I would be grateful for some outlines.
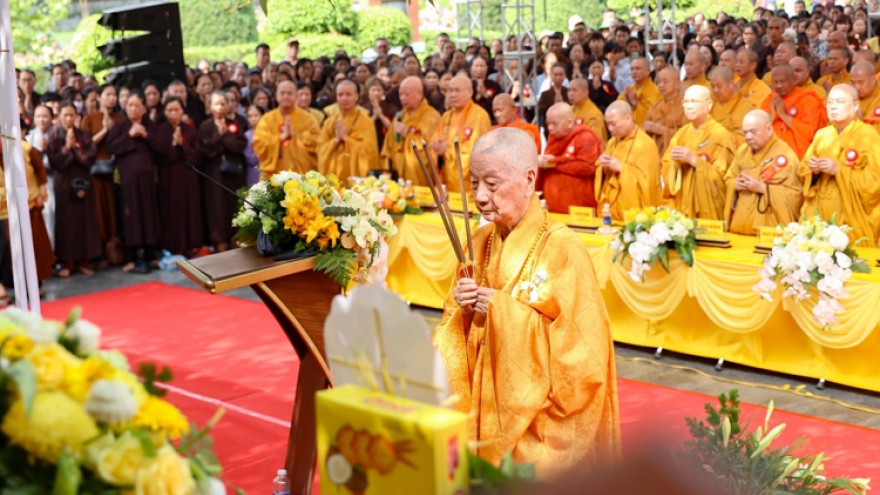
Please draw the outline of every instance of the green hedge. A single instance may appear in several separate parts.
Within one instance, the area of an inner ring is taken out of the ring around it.
[[[72,60],[76,62],[78,71],[84,74],[97,74],[114,65],[104,58],[98,50],[99,47],[107,43],[112,38],[112,31],[98,24],[103,14],[93,14],[79,22],[71,41],[70,54]]]
[[[257,42],[252,43],[240,44],[235,44],[223,46],[197,46],[184,48],[184,59],[189,66],[195,67],[199,60],[205,59],[212,63],[218,61],[229,59],[235,62],[243,61],[250,67],[254,67],[256,60],[255,49]]]
[[[392,46],[408,44],[412,41],[412,28],[408,16],[395,7],[369,7],[362,9],[359,13],[359,27],[357,38],[363,49],[373,47],[376,39],[382,36],[387,38]]]
[[[358,17],[356,12],[352,10],[352,0],[335,0],[331,2],[327,0],[268,0],[267,6],[269,12],[264,30],[268,36],[288,36],[295,35],[299,38],[306,33],[338,33],[344,35],[352,36],[356,34],[358,29]]]
[[[241,7],[231,11],[223,8],[224,2],[200,0],[177,0],[180,6],[181,24],[184,46],[203,47],[222,46],[236,44],[253,43],[257,42],[257,23],[253,5],[248,3]]]

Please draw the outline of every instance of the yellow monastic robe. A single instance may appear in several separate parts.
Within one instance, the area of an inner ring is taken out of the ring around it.
[[[797,169],[799,162],[798,156],[786,142],[773,135],[761,150],[755,152],[746,144],[739,148],[733,161],[724,178],[727,184],[726,212],[725,217],[731,233],[747,235],[757,235],[759,227],[774,227],[781,223],[786,224],[798,221],[803,200],[802,185]],[[736,192],[734,188],[737,176],[742,172],[750,177],[765,182],[768,194],[762,195],[747,191]]]
[[[860,109],[863,122],[867,123],[880,133],[880,83],[875,83],[874,89],[870,95],[864,99],[860,99]]]
[[[811,79],[807,79],[803,85],[799,86],[800,87],[807,90],[811,90],[815,92],[820,98],[824,102],[827,97],[827,91],[823,87],[813,83]]]
[[[433,135],[440,120],[440,115],[424,98],[414,112],[403,109],[400,120],[407,128],[407,135],[399,135],[393,131],[399,119],[395,117],[389,130],[386,134],[380,162],[384,166],[390,158],[394,168],[398,172],[400,179],[411,180],[413,185],[422,186],[428,185],[411,145],[411,141],[415,141],[421,150],[421,141]]]
[[[687,123],[672,139],[662,159],[662,172],[665,196],[673,199],[675,208],[691,218],[702,218],[720,220],[724,218],[725,189],[724,177],[736,152],[732,135],[720,124],[710,117],[699,129],[695,129],[692,123]],[[677,146],[683,146],[691,150],[696,156],[696,165],[692,167],[673,160],[670,155],[671,149]]]
[[[742,127],[743,120],[746,114],[756,108],[745,98],[740,94],[736,93],[731,99],[726,102],[722,102],[716,99],[713,104],[710,115],[715,120],[721,124],[729,131],[733,134],[734,143],[737,148],[741,145],[745,143]]]
[[[682,102],[684,96],[680,93],[676,93],[672,99],[662,99],[656,103],[648,112],[645,120],[663,125],[664,129],[662,133],[647,133],[654,139],[658,149],[658,153],[662,157],[672,138],[678,131],[678,130],[689,122],[684,114]]]
[[[772,88],[772,68],[768,68],[767,72],[764,75],[761,79],[762,83],[763,81],[767,86]]]
[[[821,77],[816,81],[816,85],[824,88],[824,83],[829,82],[832,87],[836,85],[843,84],[851,84],[850,75],[848,71],[843,71],[840,75],[835,81],[833,72]]]
[[[613,220],[623,221],[625,211],[632,208],[640,208],[662,205],[662,191],[660,181],[660,158],[654,140],[636,125],[632,133],[623,139],[612,138],[608,143],[605,153],[621,161],[621,172],[617,173],[597,165],[595,177],[596,200],[600,207],[607,202],[611,206]]]
[[[694,85],[698,85],[703,86],[711,91],[711,87],[710,83],[706,77],[706,76],[701,74],[699,78],[695,80],[686,79],[683,81],[683,85],[684,89],[686,89]]]
[[[317,122],[319,128],[322,126],[326,116],[322,111],[315,108],[310,107],[308,110]]]
[[[259,159],[261,172],[268,177],[281,171],[290,170],[303,174],[311,170],[317,170],[316,146],[319,129],[311,114],[299,108],[294,108],[290,115],[291,124],[293,128],[293,136],[289,142],[281,143],[280,138],[284,119],[280,107],[267,113],[261,118],[254,131],[253,144],[253,151]]]
[[[333,117],[339,114],[340,110],[337,103],[333,103],[323,108],[323,112],[327,118]],[[359,105],[358,104],[357,109],[359,110],[364,114],[368,116],[370,115],[370,111]]]
[[[657,102],[664,97],[652,80],[647,79],[640,89],[636,83],[630,86],[635,92],[638,100],[638,104],[633,110],[633,118],[635,123],[640,126],[644,123],[648,110]],[[625,93],[621,93],[617,100],[627,101]]]
[[[572,105],[572,111],[576,125],[584,125],[594,131],[598,137],[602,140],[603,144],[607,142],[608,138],[607,130],[604,121],[604,117],[601,111],[589,98],[577,105]]]
[[[489,130],[491,123],[488,113],[480,107],[470,101],[460,110],[453,109],[447,110],[442,116],[431,141],[445,140],[448,146],[445,152],[442,156],[444,163],[442,171],[442,178],[449,192],[460,192],[460,180],[457,172],[454,139],[459,138],[462,166],[466,187],[469,188],[470,182],[469,170],[471,153],[476,141]],[[435,156],[435,162],[441,157]]]
[[[361,112],[353,110],[347,115],[338,114],[333,117],[328,117],[324,123],[321,133],[318,139],[318,156],[319,170],[323,175],[334,174],[344,183],[350,176],[365,177],[370,170],[379,168],[378,155],[378,143],[373,121]],[[336,143],[335,123],[341,119],[348,130],[348,135],[345,141]]]
[[[771,88],[766,84],[753,75],[748,81],[740,81],[740,94],[745,98],[756,108],[760,108],[766,97],[770,95],[772,92]]]
[[[526,215],[504,240],[492,223],[474,231],[476,279],[480,285],[497,290],[489,301],[488,314],[464,315],[454,299],[454,287],[450,289],[441,323],[434,332],[434,342],[445,361],[452,391],[461,398],[453,407],[468,414],[470,439],[476,442],[478,455],[497,465],[505,452],[512,452],[515,462],[534,462],[540,479],[551,480],[573,468],[588,469],[617,459],[621,452],[620,427],[613,346],[606,309],[598,286],[589,254],[577,235],[542,211],[538,197],[533,195]],[[517,284],[539,280],[539,273],[544,278],[535,291],[511,292]]]
[[[863,245],[874,247],[880,234],[880,151],[877,133],[871,126],[855,119],[839,133],[833,124],[820,129],[800,163],[799,174],[804,184],[804,203],[801,214],[812,216],[818,210],[820,217],[829,221],[833,216],[840,223],[845,223],[855,230],[849,235],[853,241],[865,236],[869,240]],[[811,157],[828,158],[838,163],[838,169],[835,175],[825,173],[813,174],[807,165]]]

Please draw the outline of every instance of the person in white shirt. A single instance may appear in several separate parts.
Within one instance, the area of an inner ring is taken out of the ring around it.
[[[49,135],[53,128],[54,115],[51,109],[45,105],[40,105],[34,108],[34,126],[28,133],[25,139],[28,143],[41,152],[48,177],[47,187],[48,195],[48,200],[44,202],[42,212],[51,244],[54,250],[55,199],[54,192],[54,181],[53,172],[46,154],[47,145],[49,140]]]

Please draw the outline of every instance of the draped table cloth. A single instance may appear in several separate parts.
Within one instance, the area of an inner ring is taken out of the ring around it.
[[[851,296],[842,300],[845,310],[838,316],[840,324],[824,329],[813,320],[811,312],[815,299],[797,302],[789,298],[782,300],[782,289],[778,288],[772,303],[760,298],[752,288],[760,279],[759,269],[764,255],[753,253],[757,238],[730,234],[731,248],[700,247],[695,253],[694,267],[688,267],[676,256],[670,257],[670,274],[657,264],[648,272],[644,283],[631,281],[625,264],[612,262],[611,237],[580,232],[580,238],[589,251],[609,314],[614,340],[623,343],[664,349],[697,356],[728,361],[772,371],[814,378],[880,392],[880,331],[875,331],[880,323],[880,270],[875,265],[880,256],[880,249],[858,248],[858,252],[873,268],[871,274],[855,274],[845,285]],[[397,222],[400,233],[389,239],[387,286],[412,304],[441,309],[453,279],[455,257],[438,214],[402,216]],[[460,236],[464,240],[463,220],[457,217]],[[567,215],[553,215],[555,219],[566,223]]]

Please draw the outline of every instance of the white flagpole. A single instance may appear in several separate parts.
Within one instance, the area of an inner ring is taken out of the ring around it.
[[[33,245],[32,229],[29,216],[28,193],[21,143],[21,132],[17,99],[17,82],[15,76],[9,0],[0,0],[0,140],[2,138],[8,208],[9,244],[11,249],[16,301],[18,307],[40,314],[40,300]]]

